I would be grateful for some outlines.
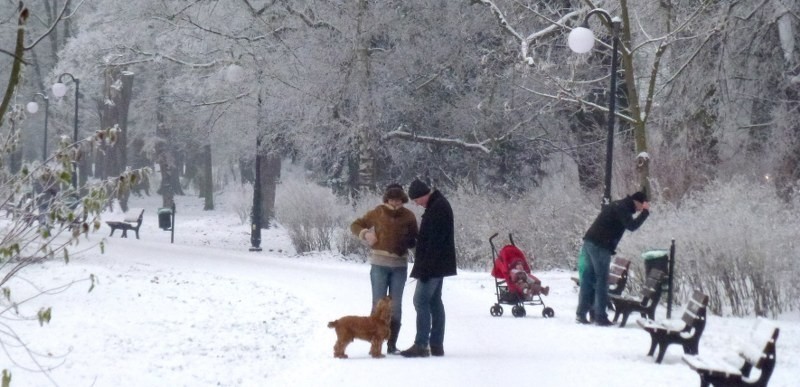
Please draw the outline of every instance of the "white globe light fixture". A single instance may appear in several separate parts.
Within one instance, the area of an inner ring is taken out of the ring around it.
[[[582,26],[573,29],[568,36],[568,45],[573,52],[582,54],[591,51],[594,46],[595,40],[593,32],[587,27]]]
[[[26,109],[29,113],[34,114],[38,112],[39,108],[38,103],[34,102],[30,102],[26,104]]]
[[[57,97],[61,98],[65,95],[67,91],[67,86],[63,83],[60,82],[53,84],[52,89],[53,94]]]

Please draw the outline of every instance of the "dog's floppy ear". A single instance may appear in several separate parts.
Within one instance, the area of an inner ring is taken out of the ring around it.
[[[386,321],[388,322],[391,318],[392,309],[391,306],[391,296],[385,296],[378,304],[376,309],[376,313],[378,317],[381,321]]]

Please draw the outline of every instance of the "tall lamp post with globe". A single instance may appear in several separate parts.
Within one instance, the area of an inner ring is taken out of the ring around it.
[[[612,17],[607,11],[598,8],[591,11],[587,14],[581,26],[575,28],[569,33],[568,40],[568,45],[573,52],[580,53],[587,53],[594,47],[595,39],[593,32],[589,29],[588,19],[595,14],[602,15],[610,25],[612,36],[612,54],[608,110],[607,131],[604,190],[603,205],[609,204],[611,199],[612,163],[613,158],[615,113],[617,82],[617,72],[619,33],[622,20],[618,17]]]
[[[48,135],[48,128],[49,106],[49,99],[47,95],[43,93],[35,93],[34,97],[39,96],[43,99],[45,106],[44,129],[44,135],[42,155],[42,160],[46,162],[48,155],[47,151]],[[32,114],[38,113],[39,108],[38,103],[34,101],[30,101],[26,106],[26,110]]]
[[[52,88],[53,94],[57,97],[61,98],[67,93],[67,87],[63,82],[64,77],[67,76],[75,83],[75,106],[74,119],[73,142],[77,147],[78,139],[78,112],[79,106],[78,102],[79,92],[79,80],[69,73],[62,73],[58,78],[58,82],[53,85]],[[77,188],[77,173],[78,171],[76,163],[75,171],[72,175],[72,183],[74,188]]]

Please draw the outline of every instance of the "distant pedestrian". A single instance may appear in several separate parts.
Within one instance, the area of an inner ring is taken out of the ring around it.
[[[593,315],[595,324],[601,326],[614,325],[608,319],[606,310],[608,302],[608,275],[611,256],[616,254],[616,248],[626,230],[633,231],[637,230],[649,216],[649,203],[646,195],[642,192],[637,192],[633,194],[604,206],[599,214],[584,236],[584,243],[581,251],[587,258],[586,265],[580,276],[580,285],[579,300],[576,315],[576,322],[583,324],[588,324],[587,314],[593,308]],[[638,216],[634,218],[633,215],[638,212]]]
[[[445,311],[442,299],[443,277],[457,275],[454,230],[454,221],[452,209],[446,198],[437,190],[429,188],[427,184],[419,180],[415,180],[409,186],[408,195],[416,204],[425,208],[421,221],[414,255],[415,259],[410,276],[417,279],[413,300],[416,312],[416,333],[414,344],[400,354],[405,357],[444,356],[443,342],[445,331]]]
[[[391,184],[386,187],[383,197],[383,203],[371,210],[351,224],[351,232],[371,247],[369,261],[371,265],[370,272],[370,279],[372,291],[372,303],[373,309],[384,296],[389,295],[392,299],[392,315],[390,325],[391,332],[387,342],[387,354],[399,354],[396,344],[401,326],[402,310],[402,301],[405,284],[407,280],[408,250],[415,245],[418,229],[416,218],[413,212],[403,206],[409,199],[400,184]]]

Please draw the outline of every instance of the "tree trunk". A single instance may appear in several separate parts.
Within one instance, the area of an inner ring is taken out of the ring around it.
[[[203,176],[202,189],[204,200],[204,210],[214,210],[213,184],[212,165],[212,158],[211,145],[207,144],[203,146]]]
[[[101,129],[117,128],[117,137],[114,146],[103,145],[101,148],[102,152],[97,152],[95,159],[95,174],[103,179],[112,176],[118,176],[124,171],[127,165],[127,119],[131,96],[133,74],[118,67],[107,67],[104,73],[103,103],[101,107]]]
[[[159,122],[156,130],[156,134],[159,138],[158,142],[155,147],[156,159],[160,169],[161,179],[161,184],[158,192],[162,197],[162,207],[171,207],[174,202],[175,191],[171,183],[174,181],[173,176],[176,172],[174,155],[169,148],[169,134],[164,123]]]
[[[14,109],[12,111],[8,121],[10,125],[10,131],[12,138],[17,137],[13,140],[15,144],[13,151],[9,154],[9,167],[11,174],[16,174],[20,171],[22,162],[22,154],[23,142],[20,134],[17,130],[17,118],[20,114]]]
[[[275,204],[276,188],[280,179],[281,163],[281,159],[279,155],[271,154],[261,158],[261,166],[260,170],[261,174],[262,198],[262,228],[269,228],[270,224],[275,218]]]
[[[359,143],[358,192],[366,192],[375,188],[375,158],[373,152],[375,144],[373,122],[369,119],[371,110],[371,99],[369,83],[370,77],[370,64],[369,47],[371,35],[365,27],[367,8],[367,0],[359,0],[358,4],[357,29],[357,44],[355,66],[359,66],[355,72],[357,79],[357,89],[355,90],[357,103],[357,123]]]
[[[21,1],[19,4],[19,12],[17,33],[14,54],[10,76],[2,102],[0,105],[0,122],[1,124],[11,102],[11,99],[18,84],[20,79],[22,62],[24,51],[24,44],[25,26],[29,14],[27,8],[24,8]]]

